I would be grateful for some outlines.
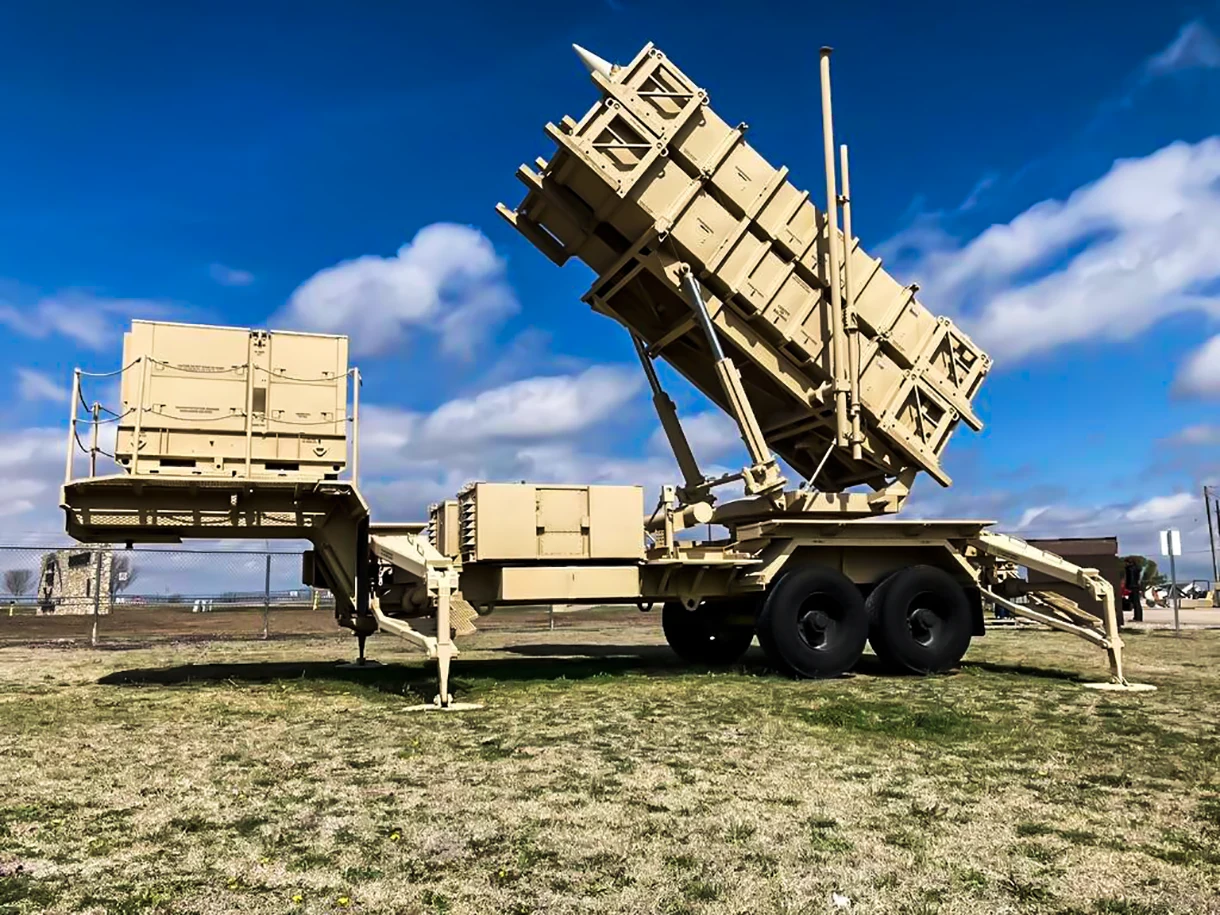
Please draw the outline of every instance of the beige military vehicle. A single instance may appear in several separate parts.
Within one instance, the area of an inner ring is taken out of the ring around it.
[[[182,538],[307,538],[304,581],[335,593],[338,622],[361,637],[380,630],[406,637],[440,662],[437,707],[451,707],[448,678],[455,637],[473,630],[478,613],[516,605],[608,602],[658,609],[666,639],[678,655],[695,664],[732,664],[756,638],[773,666],[801,677],[836,677],[855,666],[867,644],[893,668],[922,673],[950,670],[984,628],[985,604],[1076,634],[1108,652],[1112,684],[1125,683],[1112,589],[1098,573],[990,530],[987,520],[912,520],[895,518],[920,472],[948,487],[942,456],[958,424],[982,427],[971,405],[990,367],[990,359],[949,318],[937,317],[863,249],[852,232],[847,149],[834,147],[827,48],[821,58],[826,210],[749,145],[745,124],[733,126],[712,111],[707,92],[650,44],[621,67],[579,48],[597,95],[584,117],[545,125],[555,153],[517,171],[525,197],[498,212],[556,265],[580,260],[595,276],[583,301],[631,335],[682,478],[652,496],[638,487],[473,482],[416,524],[374,525],[358,489],[359,385],[343,337],[136,321],[125,338],[116,455],[120,474],[73,478],[73,456],[85,418],[73,417],[63,501],[69,533],[83,541],[176,541]],[[719,479],[705,476],[653,367],[662,358],[736,421],[749,465]],[[1031,590],[1016,572],[1022,566],[1081,586],[1105,607],[1100,619],[1057,595]],[[712,523],[726,533],[717,539],[691,539],[691,529]],[[718,499],[730,484],[744,495]]]

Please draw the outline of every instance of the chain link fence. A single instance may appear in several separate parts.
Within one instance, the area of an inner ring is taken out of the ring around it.
[[[61,547],[0,546],[0,640],[8,642],[37,640],[175,637],[265,637],[335,632],[332,595],[301,584],[302,551],[138,548],[125,549],[104,545],[75,544]]]

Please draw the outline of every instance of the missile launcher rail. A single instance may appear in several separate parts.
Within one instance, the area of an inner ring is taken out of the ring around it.
[[[731,128],[710,110],[706,94],[650,44],[622,68],[579,49],[602,96],[582,119],[547,128],[559,148],[553,158],[518,173],[529,189],[520,207],[498,211],[557,264],[576,256],[598,274],[584,301],[629,330],[683,480],[663,487],[651,511],[640,487],[476,482],[430,509],[428,522],[373,525],[359,489],[359,372],[348,368],[346,338],[137,322],[125,341],[117,440],[115,473],[98,475],[100,405],[88,406],[75,373],[62,504],[69,534],[85,542],[165,542],[188,538],[300,538],[312,541],[301,572],[304,583],[334,591],[337,623],[358,635],[362,660],[367,636],[380,631],[406,638],[438,662],[439,691],[432,707],[458,708],[448,690],[456,638],[473,631],[478,615],[498,607],[593,602],[659,607],[665,638],[681,657],[701,665],[739,660],[755,636],[773,667],[802,677],[833,677],[853,667],[868,641],[886,665],[920,674],[953,668],[985,626],[984,606],[998,607],[1088,640],[1108,653],[1112,686],[1125,688],[1113,590],[1100,574],[989,529],[986,521],[892,519],[920,471],[949,486],[940,458],[958,422],[980,427],[971,405],[991,362],[950,320],[935,317],[861,249],[851,231],[845,150],[843,195],[835,187],[827,51],[821,59],[829,209],[822,211],[746,143],[744,126]],[[750,465],[721,479],[704,477],[653,362],[662,357],[735,419]],[[1104,608],[1099,619],[1060,596],[1044,596],[1020,579],[1021,565],[1078,587]],[[727,535],[700,542],[680,535],[711,521]],[[747,496],[717,504],[713,490],[741,481]],[[790,488],[776,455],[804,479]]]

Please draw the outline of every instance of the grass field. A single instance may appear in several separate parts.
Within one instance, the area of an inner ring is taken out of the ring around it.
[[[465,641],[456,669],[459,698],[485,702],[485,710],[459,714],[407,713],[403,707],[434,693],[431,669],[394,641],[373,639],[369,649],[388,666],[359,671],[337,669],[354,647],[346,638],[179,643],[110,650],[16,646],[0,649],[0,912],[487,913],[493,912],[832,913],[832,892],[849,897],[851,913],[1036,912],[1100,915],[1220,912],[1220,631],[1128,635],[1132,678],[1157,684],[1156,693],[1097,693],[1078,684],[1105,674],[1102,654],[1069,637],[1026,631],[995,632],[976,642],[959,674],[925,679],[878,676],[867,662],[857,676],[833,682],[794,682],[768,673],[754,649],[744,666],[729,674],[683,669],[636,614],[618,624],[566,617],[557,632],[492,629]]]

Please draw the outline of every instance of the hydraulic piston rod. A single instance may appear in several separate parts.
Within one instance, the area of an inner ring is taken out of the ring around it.
[[[645,344],[636,334],[632,333],[631,337],[653,395],[653,403],[662,427],[683,477],[687,491],[693,492],[704,485],[704,479],[678,417],[676,406],[661,386]]]
[[[726,356],[720,343],[697,280],[688,265],[682,264],[680,268],[680,278],[694,312],[707,337],[715,357],[715,369],[725,397],[729,413],[735,421],[752,463],[744,475],[746,490],[752,493],[772,493],[781,491],[787,482],[780,473],[776,460],[766,443],[763,433],[744,390],[740,374],[732,360]]]

